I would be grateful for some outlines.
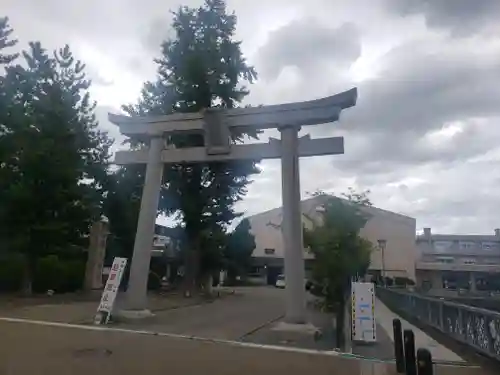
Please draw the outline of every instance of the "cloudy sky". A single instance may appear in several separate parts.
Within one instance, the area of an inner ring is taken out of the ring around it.
[[[248,59],[257,69],[259,78],[246,102],[252,104],[267,104],[314,99],[357,86],[360,93],[357,106],[343,112],[340,122],[303,129],[315,136],[341,135],[345,137],[345,155],[301,160],[301,180],[303,196],[317,189],[339,193],[351,186],[360,190],[369,189],[375,206],[416,217],[418,229],[429,226],[436,232],[457,233],[491,233],[500,223],[500,23],[500,0],[228,0],[228,5],[239,17],[237,36]],[[98,112],[102,127],[119,140],[118,130],[106,121],[106,113],[135,100],[143,82],[154,78],[155,68],[152,59],[159,51],[160,42],[171,35],[169,10],[182,5],[200,5],[200,0],[43,0],[0,0],[0,15],[8,15],[20,41],[41,40],[47,48],[55,48],[68,42],[77,56],[85,61],[94,83],[93,94],[99,105]],[[241,209],[250,214],[278,206],[281,198],[280,161],[268,161],[262,164],[263,173],[257,176]]]

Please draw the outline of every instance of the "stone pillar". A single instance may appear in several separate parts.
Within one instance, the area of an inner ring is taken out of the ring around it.
[[[303,243],[302,220],[300,189],[299,163],[298,150],[298,133],[299,127],[280,127],[281,137],[282,157],[281,161],[282,171],[282,189],[283,213],[282,228],[284,248],[284,254],[286,309],[285,321],[288,323],[305,323],[306,317],[306,298],[304,281],[305,275],[303,253]]]
[[[88,251],[88,255],[85,272],[84,286],[84,290],[89,291],[102,288],[103,287],[102,280],[102,272],[104,259],[106,251],[106,245],[107,237],[109,233],[108,228],[109,225],[107,217],[103,217],[100,221],[93,223],[90,229],[90,241]]]
[[[126,296],[124,310],[147,310],[147,285],[150,263],[153,238],[163,173],[163,164],[161,161],[161,153],[163,149],[163,138],[159,137],[151,138],[150,144],[144,184],[137,227],[130,272],[129,283]]]

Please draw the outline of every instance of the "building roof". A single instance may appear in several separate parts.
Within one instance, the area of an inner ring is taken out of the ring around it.
[[[479,241],[500,242],[500,237],[493,235],[478,235],[456,234],[432,234],[428,236],[422,234],[417,236],[417,241],[427,241],[430,239],[434,241],[471,241],[475,242]]]
[[[377,207],[368,207],[364,206],[363,210],[374,215],[381,216],[379,215],[388,216],[395,220],[402,220],[412,224],[415,222],[415,219],[409,216],[382,209]],[[301,201],[302,213],[305,214],[310,214],[314,212],[328,197],[322,196],[316,196],[314,197],[308,198]],[[272,209],[246,217],[250,220],[255,220],[262,216],[274,215],[278,215],[282,212],[282,207],[277,207]],[[335,197],[343,201],[348,202],[346,199],[337,197]]]

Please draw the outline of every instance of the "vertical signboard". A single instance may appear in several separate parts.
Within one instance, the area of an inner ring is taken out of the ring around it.
[[[352,337],[354,341],[371,342],[376,342],[375,303],[375,297],[374,284],[365,282],[354,282],[351,284],[352,304]]]
[[[118,291],[125,269],[127,262],[127,258],[123,258],[115,257],[109,273],[107,281],[103,291],[94,321],[95,324],[106,324],[109,320]]]

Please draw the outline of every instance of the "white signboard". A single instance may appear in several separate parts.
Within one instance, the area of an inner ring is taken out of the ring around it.
[[[372,342],[376,341],[375,303],[375,297],[374,284],[365,282],[354,282],[351,284],[352,302],[352,337],[354,341]]]
[[[97,310],[97,314],[94,322],[97,324],[107,323],[110,315],[112,311],[114,302],[118,293],[118,289],[122,278],[124,273],[127,262],[127,258],[123,258],[115,257],[109,273],[107,281],[102,294],[101,300],[99,306]]]

